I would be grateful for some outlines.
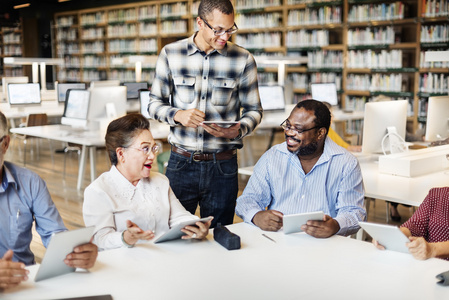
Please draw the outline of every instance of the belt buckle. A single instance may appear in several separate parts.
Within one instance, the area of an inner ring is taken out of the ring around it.
[[[193,151],[192,157],[193,161],[198,162],[202,161],[201,160],[195,159],[195,156],[196,154],[201,155],[201,152],[199,151],[195,151],[194,153]]]

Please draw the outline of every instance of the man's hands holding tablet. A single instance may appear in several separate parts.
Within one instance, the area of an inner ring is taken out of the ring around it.
[[[338,222],[334,219],[328,215],[324,215],[323,219],[322,221],[314,220],[310,220],[305,224],[301,226],[301,229],[309,235],[318,238],[327,238],[335,234],[340,230],[340,226]]]
[[[232,139],[236,138],[239,134],[240,124],[240,122],[236,121],[204,121],[199,124],[208,132],[208,133],[216,137],[231,139]]]

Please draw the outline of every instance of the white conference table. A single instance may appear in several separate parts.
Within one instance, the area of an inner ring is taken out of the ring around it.
[[[404,177],[380,173],[378,167],[378,162],[376,157],[356,154],[360,164],[364,185],[365,193],[365,197],[383,200],[401,204],[410,205],[417,207],[421,204],[431,188],[449,186],[449,175],[448,170],[437,172],[415,177]],[[239,174],[251,176],[253,174],[254,166],[250,166],[238,169]]]
[[[90,165],[90,171],[91,181],[95,180],[96,176],[96,148],[105,146],[105,131],[97,130],[79,130],[63,125],[48,125],[44,126],[39,126],[16,128],[11,128],[10,131],[14,133],[64,142],[78,144],[82,145],[81,155],[80,158],[77,183],[77,189],[81,190],[84,177],[85,166],[87,158],[87,150],[89,151]],[[169,126],[150,119],[150,129],[154,139],[166,139],[169,133]]]
[[[339,236],[335,236],[328,239],[317,239],[302,233],[285,235],[281,232],[265,232],[254,226],[243,223],[227,226],[233,232],[241,237],[241,249],[229,251],[214,241],[212,233],[203,241],[188,241],[180,240],[157,244],[150,243],[138,245],[134,248],[123,248],[100,252],[96,264],[88,273],[78,272],[60,276],[35,283],[33,279],[39,266],[30,266],[30,280],[1,294],[3,300],[29,299],[54,299],[106,294],[110,294],[114,300],[143,299],[325,299],[449,299],[449,288],[437,285],[436,275],[449,270],[449,262],[437,259],[418,261],[409,254],[378,250],[370,243]],[[264,238],[263,233],[277,242]]]

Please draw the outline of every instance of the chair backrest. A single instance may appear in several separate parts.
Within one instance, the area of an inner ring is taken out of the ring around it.
[[[48,119],[47,114],[43,113],[41,114],[30,114],[27,119],[27,127],[37,126],[48,125]]]

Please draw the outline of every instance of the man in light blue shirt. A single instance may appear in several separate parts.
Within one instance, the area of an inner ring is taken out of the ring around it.
[[[37,174],[29,170],[15,165],[4,160],[10,141],[10,136],[8,135],[7,122],[4,114],[0,111],[0,235],[0,290],[12,287],[27,279],[28,271],[24,269],[25,265],[35,264],[34,256],[30,249],[30,244],[32,240],[32,225],[35,220],[36,230],[40,236],[46,248],[53,233],[67,230],[51,198],[45,183]],[[71,267],[89,268],[94,265],[98,250],[94,244],[89,243],[75,247],[74,252],[68,254],[64,262]]]
[[[358,231],[359,227],[358,222],[366,219],[366,213],[364,206],[364,194],[361,170],[357,160],[353,155],[333,142],[327,135],[330,126],[331,116],[328,108],[321,102],[314,100],[306,100],[298,103],[289,116],[282,124],[286,139],[284,143],[274,146],[263,155],[255,166],[254,171],[243,193],[237,200],[236,212],[245,222],[254,224],[264,230],[275,231],[279,230],[282,226],[283,215],[318,211],[322,211],[326,214],[322,221],[309,221],[300,228],[310,235],[321,238],[329,237],[335,234],[344,235],[349,235]]]

